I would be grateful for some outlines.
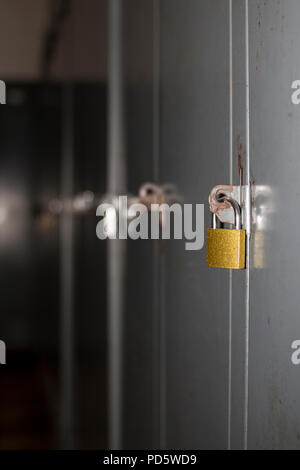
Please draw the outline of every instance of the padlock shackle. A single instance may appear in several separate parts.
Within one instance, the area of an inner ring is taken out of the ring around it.
[[[241,230],[241,218],[242,214],[241,212],[241,208],[238,202],[234,199],[222,194],[223,195],[219,195],[218,200],[220,202],[224,202],[224,201],[228,202],[232,206],[235,216],[235,220],[234,222],[236,230]],[[213,217],[213,228],[217,228],[217,224],[216,217]]]
[[[216,213],[213,213],[212,216],[212,227],[215,231],[217,228],[217,218]]]
[[[238,202],[235,200],[231,198],[226,198],[226,199],[231,205],[234,211],[235,217],[235,226],[236,230],[241,230],[241,208]]]

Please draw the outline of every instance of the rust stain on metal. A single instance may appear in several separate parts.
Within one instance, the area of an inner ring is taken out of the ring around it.
[[[230,203],[226,202],[220,202],[217,200],[217,196],[221,194],[231,194],[233,191],[233,186],[230,186],[221,185],[214,187],[209,196],[209,201],[210,211],[218,216],[220,212],[231,208],[231,207]]]
[[[238,132],[237,139],[238,153],[241,154],[242,152],[243,146],[242,148],[241,138],[241,134],[239,133]]]
[[[238,156],[238,164],[239,176],[241,179],[243,169],[242,164],[242,157],[240,153]]]
[[[237,8],[242,8],[244,4],[244,0],[238,0],[235,4],[234,2],[234,6]]]
[[[238,160],[238,171],[240,184],[242,184],[243,174],[242,156],[243,148],[241,141],[241,134],[239,133],[237,137],[237,142]]]
[[[165,241],[161,240],[159,240],[158,242],[157,240],[156,248],[159,254],[163,255],[167,253],[167,243]]]

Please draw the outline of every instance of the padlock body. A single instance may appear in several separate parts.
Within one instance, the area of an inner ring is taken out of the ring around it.
[[[207,267],[229,269],[245,269],[246,236],[246,230],[215,229],[207,229]]]

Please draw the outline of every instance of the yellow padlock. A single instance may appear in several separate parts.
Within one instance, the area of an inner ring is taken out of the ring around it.
[[[226,201],[232,205],[235,215],[235,229],[217,229],[217,218],[215,214],[213,216],[213,228],[207,230],[207,265],[208,267],[238,270],[245,269],[246,235],[246,231],[241,229],[241,209],[239,205],[235,200],[226,197]]]

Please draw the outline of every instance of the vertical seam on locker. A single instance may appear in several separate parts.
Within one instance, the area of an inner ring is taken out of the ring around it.
[[[123,415],[123,356],[122,352],[123,344],[123,311],[124,283],[126,256],[126,242],[121,240],[115,241],[108,240],[107,250],[108,322],[108,379],[109,401],[108,407],[109,445],[111,450],[121,450],[123,444],[122,423]],[[122,53],[123,4],[122,0],[112,0],[109,4],[108,16],[109,20],[109,59],[108,124],[108,194],[118,194],[122,191],[126,191],[126,170],[124,138],[123,93],[123,72]]]
[[[166,343],[167,339],[166,334],[166,316],[165,293],[165,281],[166,277],[165,268],[165,255],[161,254],[158,254],[159,290],[158,289],[159,301],[159,359],[160,363],[159,378],[159,410],[160,408],[159,419],[160,449],[165,450],[167,446],[167,440],[166,393],[166,370],[167,366],[166,357]],[[161,0],[155,0],[155,8],[157,21],[156,35],[157,33],[157,55],[156,59],[157,65],[157,163],[157,174],[158,182],[161,183],[161,177],[159,165],[160,164],[161,148],[161,93],[160,89],[161,73]]]
[[[250,299],[249,282],[250,278],[249,257],[249,237],[247,237],[247,245],[246,249],[247,263],[246,279],[245,312],[246,312],[245,319],[245,391],[244,414],[244,449],[247,450],[248,446],[248,417],[249,395],[249,331],[250,309]],[[248,196],[249,199],[250,183],[250,88],[249,53],[249,1],[245,0],[245,37],[246,73],[246,85],[245,89],[246,93],[245,99],[246,103],[246,152],[247,158],[246,162],[247,166],[247,174]],[[251,218],[250,211],[248,211],[250,216]]]
[[[167,413],[166,409],[167,403],[167,384],[166,380],[167,369],[166,350],[167,346],[166,323],[166,298],[165,291],[166,281],[165,283],[166,275],[166,261],[165,254],[159,254],[159,261],[160,289],[159,294],[160,316],[160,448],[164,451],[167,447]],[[161,0],[157,0],[158,32],[159,39],[158,44],[158,68],[159,66],[158,75],[158,101],[159,105],[158,110],[158,119],[159,137],[158,141],[159,147],[159,159],[161,154],[161,95],[160,91],[161,59],[161,25],[160,21],[161,15]],[[160,170],[159,172],[159,177],[161,179]]]
[[[232,0],[229,0],[229,173],[230,185],[232,185],[233,179],[233,138],[233,40],[232,7]],[[233,277],[232,269],[229,273],[229,301],[228,324],[228,410],[227,447],[229,451],[231,448],[231,414],[232,392],[232,299]]]
[[[154,383],[156,402],[155,408],[156,410],[153,426],[154,432],[153,441],[159,443],[159,449],[165,448],[165,349],[165,317],[163,291],[163,260],[160,255],[157,244],[154,247],[154,263],[155,281],[154,286],[155,294],[153,318],[153,332],[155,339],[153,339],[153,345],[155,349],[154,357],[156,373]],[[161,45],[160,36],[160,0],[153,0],[153,171],[155,183],[160,183],[160,111],[160,62],[161,58],[160,49]]]
[[[160,0],[153,0],[153,145],[154,167],[153,171],[154,175],[155,183],[159,183],[159,169],[160,147],[160,77],[160,3],[159,5]]]
[[[160,409],[160,446],[162,450],[166,450],[167,446],[166,415],[166,316],[165,301],[165,297],[163,289],[161,289],[160,294],[161,314],[160,333],[161,341],[160,339],[161,350],[160,359],[161,363],[160,378],[160,402],[161,400]],[[160,264],[160,273],[161,285],[165,287],[165,258],[163,257]]]
[[[230,125],[229,138],[229,168],[230,186],[233,182],[233,161],[232,157],[233,151],[233,31],[232,0],[229,0],[229,116],[230,122],[229,120]]]

